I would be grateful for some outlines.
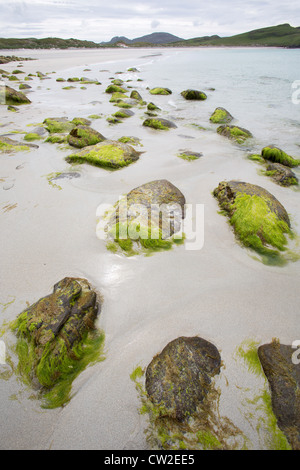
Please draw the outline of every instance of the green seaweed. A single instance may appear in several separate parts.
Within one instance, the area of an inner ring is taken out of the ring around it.
[[[230,222],[233,227],[238,237],[244,246],[252,248],[260,254],[274,257],[278,257],[279,252],[286,251],[287,239],[285,234],[292,235],[292,233],[286,222],[279,219],[275,213],[270,210],[267,203],[263,198],[256,195],[250,195],[238,193],[231,208],[233,213]],[[269,246],[275,248],[275,250],[268,247]]]
[[[252,421],[256,420],[255,427],[259,435],[264,430],[263,436],[264,446],[272,450],[291,450],[291,447],[284,433],[279,429],[276,417],[273,412],[271,395],[269,389],[268,383],[263,371],[258,354],[258,350],[259,342],[252,339],[247,339],[236,349],[236,357],[242,359],[250,372],[264,379],[264,386],[254,398],[246,400],[248,408],[254,406],[255,406],[255,413],[247,412],[248,419]]]
[[[101,167],[114,169],[124,167],[130,164],[131,160],[126,160],[124,157],[124,151],[120,148],[113,145],[106,145],[102,146],[97,150],[91,149],[89,152],[82,155],[80,153],[71,155],[66,158],[67,162],[84,163],[88,163],[92,165]]]
[[[173,92],[167,88],[163,88],[157,87],[155,88],[154,88],[150,90],[150,94],[155,95],[169,95]]]
[[[185,238],[184,233],[179,237],[174,236],[168,239],[164,239],[160,229],[152,227],[152,229],[147,226],[142,226],[138,223],[132,222],[130,225],[118,223],[113,225],[108,232],[108,236],[114,240],[108,243],[107,248],[108,249],[113,252],[117,252],[119,247],[127,256],[132,256],[137,254],[137,252],[134,248],[133,242],[137,243],[137,249],[142,250],[147,255],[157,252],[172,249],[173,244],[180,245],[184,243]],[[129,234],[134,227],[135,239],[131,239]]]
[[[163,125],[161,121],[157,119],[146,119],[143,124],[144,126],[153,128],[159,130],[169,130],[169,128],[168,127]]]
[[[262,149],[261,156],[264,160],[268,160],[276,163],[280,163],[286,166],[291,167],[295,167],[300,165],[300,160],[290,156],[283,151],[277,148],[273,147],[264,147],[266,148]]]
[[[28,141],[31,142],[29,141],[40,140],[41,138],[41,136],[39,134],[35,133],[28,133],[24,136],[24,140]]]

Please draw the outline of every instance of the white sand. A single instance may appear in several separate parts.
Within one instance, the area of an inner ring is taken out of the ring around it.
[[[115,110],[104,91],[115,71],[142,63],[140,57],[155,52],[151,50],[100,51],[14,51],[15,55],[38,57],[37,61],[24,63],[23,71],[61,72],[44,81],[35,78],[32,82],[31,105],[20,107],[19,113],[9,113],[3,105],[0,112],[1,133],[27,130],[26,124],[38,123],[51,116],[86,117],[91,114],[103,113],[103,118],[93,121],[92,126],[109,138],[117,139],[123,135],[133,135],[141,138],[144,152],[138,162],[125,169],[111,173],[101,169],[85,166],[78,167],[82,178],[57,181],[62,190],[50,186],[45,175],[58,171],[69,171],[69,166],[63,159],[70,152],[40,141],[38,150],[1,156],[0,184],[11,186],[9,190],[0,186],[1,258],[1,320],[13,320],[25,307],[51,292],[53,285],[65,276],[83,276],[105,297],[98,324],[105,332],[106,361],[86,370],[74,383],[73,390],[76,394],[65,408],[53,411],[41,410],[38,403],[27,398],[30,394],[15,380],[1,381],[0,402],[1,429],[0,444],[1,449],[146,449],[147,445],[144,435],[145,419],[138,414],[139,399],[129,375],[138,364],[145,368],[153,357],[171,340],[177,337],[198,335],[213,342],[219,349],[225,366],[220,381],[222,388],[221,410],[253,440],[254,446],[260,447],[256,434],[249,426],[241,410],[245,387],[256,391],[256,382],[241,363],[234,360],[235,349],[248,337],[264,343],[275,337],[288,344],[299,338],[298,316],[299,306],[299,263],[292,263],[283,268],[264,266],[238,245],[225,218],[218,214],[218,206],[211,193],[221,180],[235,178],[261,185],[277,196],[291,215],[295,227],[299,222],[299,194],[276,186],[272,181],[257,174],[257,166],[245,159],[237,148],[215,133],[185,127],[182,121],[176,121],[178,128],[166,134],[141,127],[144,110],[132,108],[136,115],[118,126],[109,126],[105,118]],[[187,251],[183,246],[149,257],[124,258],[106,251],[105,243],[96,237],[96,214],[99,204],[116,202],[119,196],[144,183],[160,178],[167,178],[183,192],[189,204],[205,204],[205,243],[202,251]],[[102,86],[88,85],[86,90],[60,90],[68,84],[57,84],[56,77],[85,76],[98,77]],[[176,158],[177,150],[185,148],[203,152],[204,157],[192,163]],[[151,97],[145,89],[147,84],[141,82],[143,98],[169,110],[166,97]],[[16,68],[16,62],[1,66],[10,71]],[[92,72],[83,72],[86,65],[92,66]],[[181,135],[195,137],[191,141]],[[138,86],[139,82],[133,81],[131,86]]]

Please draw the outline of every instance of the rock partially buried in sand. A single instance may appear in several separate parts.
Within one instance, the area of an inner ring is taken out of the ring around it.
[[[107,139],[102,135],[102,134],[88,126],[82,125],[78,125],[77,127],[73,128],[68,136],[67,140],[70,145],[77,148],[81,148],[89,146],[94,145]]]
[[[5,89],[5,96],[6,104],[11,105],[17,105],[30,104],[31,102],[26,96],[25,94],[21,92],[9,87],[10,86],[6,86]]]
[[[137,254],[142,251],[146,254],[151,252],[171,249],[174,243],[181,244],[184,238],[182,234],[179,234],[178,239],[173,237],[181,230],[184,216],[185,202],[185,198],[179,189],[167,180],[156,180],[137,187],[130,192],[114,206],[113,211],[109,214],[105,231],[110,242],[107,244],[107,248],[114,252],[120,251],[128,255]]]
[[[273,163],[269,165],[268,164],[265,175],[270,176],[271,176],[273,180],[277,183],[282,186],[287,187],[294,185],[298,185],[298,179],[295,173],[289,168],[281,164],[277,163]]]
[[[0,151],[7,153],[9,153],[15,151],[25,151],[30,149],[31,148],[35,148],[35,149],[39,148],[39,146],[35,144],[20,142],[17,141],[5,136],[0,136]]]
[[[192,100],[203,101],[207,99],[207,95],[203,92],[198,90],[188,89],[189,90],[182,91],[181,94],[186,100]]]
[[[70,121],[65,117],[60,117],[56,118],[46,118],[43,122],[47,131],[51,134],[69,133],[76,125],[76,124]]]
[[[217,107],[212,115],[211,114],[210,120],[211,122],[221,124],[226,124],[230,122],[234,119],[232,115],[224,108],[220,107],[218,107],[218,109]]]
[[[203,153],[186,150],[183,151],[177,155],[180,158],[187,161],[192,161],[197,160],[203,156]]]
[[[177,126],[172,122],[168,120],[161,118],[148,118],[143,122],[143,126],[148,127],[159,130],[168,130],[171,128],[177,128]]]
[[[148,92],[153,95],[168,95],[172,94],[172,91],[168,88],[157,87],[152,89]]]
[[[290,224],[290,219],[285,209],[277,199],[265,189],[258,186],[243,182],[233,181],[228,182],[222,182],[214,191],[214,195],[218,200],[220,207],[225,210],[230,219],[230,224],[233,226],[235,233],[242,244],[255,250],[262,255],[278,256],[280,252],[286,250],[287,241],[286,234],[291,235]]]
[[[72,382],[79,372],[87,366],[89,356],[95,360],[99,352],[99,346],[103,339],[99,340],[99,333],[95,329],[95,323],[99,309],[99,305],[96,293],[86,279],[66,277],[55,285],[53,293],[39,300],[20,314],[12,326],[18,338],[16,349],[19,360],[18,370],[25,380],[31,383],[34,387],[45,393],[44,398],[49,399],[48,407],[61,406],[69,397]]]
[[[300,160],[290,156],[280,149],[274,146],[269,146],[262,149],[261,155],[263,159],[276,163],[279,163],[290,168],[299,166],[300,164]]]
[[[217,349],[214,345],[203,339],[198,337],[179,337],[167,345],[160,354],[157,355],[148,366],[146,372],[146,390],[149,397],[152,402],[163,410],[164,415],[174,418],[180,421],[196,412],[197,408],[203,401],[209,392],[212,378],[221,371],[221,358]]]
[[[230,139],[230,140],[234,140],[235,142],[239,144],[243,144],[246,140],[253,137],[253,136],[249,130],[236,126],[227,125],[223,125],[219,127],[218,126],[217,133]]]
[[[300,364],[295,364],[293,357],[295,350],[291,346],[283,345],[278,341],[273,342],[259,347],[258,352],[259,358],[270,386],[272,398],[272,407],[278,423],[279,427],[286,436],[294,451],[295,450],[300,450],[300,396],[299,392],[300,388]]]
[[[137,152],[132,146],[116,141],[106,140],[97,144],[86,147],[81,151],[71,155],[66,158],[66,161],[70,163],[86,163],[108,169],[118,169],[129,165],[139,159],[139,155],[143,152]]]

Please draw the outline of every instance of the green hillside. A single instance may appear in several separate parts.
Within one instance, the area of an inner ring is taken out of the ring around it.
[[[278,47],[300,47],[300,27],[295,28],[286,23],[281,25],[264,28],[233,36],[222,38],[218,36],[204,37],[196,38],[175,43],[176,46],[223,46],[255,46]]]

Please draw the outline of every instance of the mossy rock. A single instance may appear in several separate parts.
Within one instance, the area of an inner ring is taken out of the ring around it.
[[[172,122],[168,120],[162,118],[158,118],[156,117],[154,118],[150,118],[146,119],[143,123],[143,126],[148,127],[159,130],[168,130],[171,128],[177,128],[177,126]]]
[[[187,100],[192,100],[203,101],[207,99],[207,95],[203,92],[198,90],[190,89],[187,90],[183,91],[182,90],[181,95]]]
[[[67,138],[68,143],[72,146],[78,148],[82,148],[94,145],[107,139],[103,135],[89,126],[79,125],[72,129]]]
[[[31,102],[26,96],[25,94],[19,91],[17,91],[12,88],[6,85],[5,90],[5,94],[6,104],[11,105],[17,104],[18,105],[26,104],[30,104]]]
[[[43,123],[50,134],[55,133],[55,134],[64,133],[69,133],[76,125],[75,123],[68,121],[68,119],[64,117],[60,118],[46,118],[43,122]]]
[[[19,142],[4,136],[0,136],[0,151],[4,153],[10,153],[16,151],[27,151],[31,149],[29,148],[39,148],[39,146],[35,144],[31,144],[27,142],[25,143],[21,143]]]
[[[126,118],[131,117],[135,114],[130,110],[125,108],[125,109],[120,110],[113,114],[113,116],[119,118],[123,119]]]
[[[282,205],[273,195],[263,188],[248,183],[235,181],[223,182],[214,190],[214,195],[218,200],[221,209],[226,211],[230,219],[230,223],[233,227],[236,235],[243,245],[253,249],[260,254],[276,258],[287,248],[287,240],[286,235],[291,235],[290,220],[288,215],[285,209]]]
[[[32,87],[27,84],[24,84],[22,82],[19,86],[19,90],[31,89]]]
[[[137,152],[134,148],[129,145],[119,142],[110,140],[106,140],[95,145],[89,146],[85,148],[81,151],[75,154],[70,155],[65,159],[70,163],[88,163],[92,165],[102,167],[108,169],[118,169],[129,165],[139,159],[141,152]]]
[[[221,366],[221,357],[216,347],[207,341],[199,337],[179,337],[167,345],[160,354],[156,355],[148,366],[146,372],[146,390],[149,397],[152,402],[163,409],[164,415],[182,421],[196,412],[197,408],[204,400],[210,390],[211,382],[213,377],[220,372]]]
[[[153,95],[168,95],[172,94],[172,91],[168,88],[157,87],[152,89],[148,92]]]
[[[117,93],[121,93],[124,94],[128,91],[126,89],[120,86],[111,84],[106,88],[105,92],[109,94]]]
[[[300,164],[300,160],[293,157],[289,155],[280,149],[274,146],[270,146],[263,148],[261,152],[261,155],[264,160],[267,160],[275,163],[279,163],[290,168],[299,166]]]
[[[239,144],[243,144],[246,140],[253,137],[253,136],[249,130],[236,126],[227,125],[223,125],[219,127],[218,126],[217,133],[230,139],[230,140],[234,140],[235,142]]]
[[[275,182],[282,186],[287,187],[294,185],[298,185],[299,181],[296,175],[290,168],[278,163],[273,163],[269,165],[268,165],[266,170],[265,173],[266,176],[270,176]]]
[[[299,393],[300,387],[300,364],[293,364],[293,356],[295,349],[288,345],[283,345],[278,341],[273,341],[272,343],[263,345],[258,348],[258,353],[261,364],[270,386],[272,398],[272,408],[277,419],[278,426],[286,436],[293,450],[300,450],[300,397]]]
[[[91,124],[91,120],[90,120],[86,118],[79,117],[75,117],[71,122],[77,126],[80,125],[86,126],[90,126]]]
[[[118,92],[113,92],[110,101],[112,103],[117,103],[121,101],[125,101],[124,100],[129,97],[124,93]]]
[[[28,142],[36,140],[40,140],[41,138],[42,137],[38,134],[34,132],[30,133],[28,133],[24,136],[24,140]]]
[[[147,109],[150,111],[154,111],[159,110],[161,109],[154,104],[155,103],[150,102],[149,104],[148,102]]]
[[[139,92],[135,90],[133,90],[130,95],[130,98],[136,100],[140,102],[141,101],[143,101],[143,99]]]
[[[210,121],[217,124],[225,124],[230,123],[234,118],[225,108],[219,107],[218,108],[217,107],[212,115],[211,114]]]
[[[179,233],[182,226],[182,222],[184,217],[185,201],[184,195],[173,184],[166,180],[157,180],[145,184],[138,187],[129,192],[121,201],[115,205],[111,214],[109,214],[105,231],[107,236],[110,241],[108,248],[115,252],[119,251],[129,256],[140,253],[149,254],[157,251],[170,250],[174,243],[180,244],[183,243],[184,237],[181,233],[179,237],[171,238],[174,234]]]
[[[95,329],[95,323],[99,309],[99,298],[86,279],[66,277],[55,285],[52,294],[42,298],[21,313],[12,325],[12,330],[16,333],[18,340],[16,347],[19,362],[17,370],[25,382],[40,390],[45,398],[50,401],[46,404],[50,407],[62,406],[68,400],[72,382],[79,372],[88,365],[86,358],[88,342],[89,340],[89,349],[97,344],[91,341],[93,337],[98,340],[99,336]]]

